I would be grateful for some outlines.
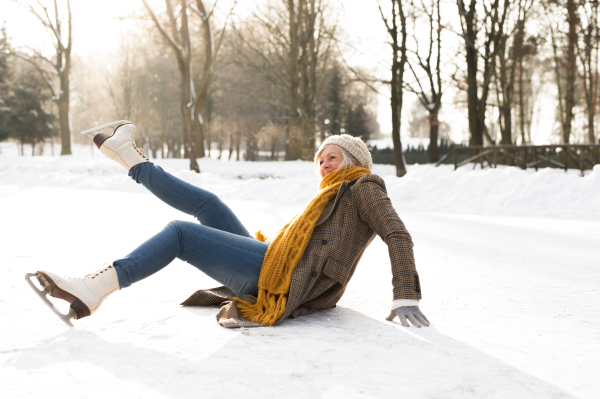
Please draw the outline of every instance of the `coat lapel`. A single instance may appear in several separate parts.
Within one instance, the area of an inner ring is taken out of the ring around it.
[[[318,226],[327,220],[335,208],[339,200],[348,186],[348,184],[345,179],[341,185],[335,198],[334,201],[330,201],[320,216],[316,223],[315,227]]]

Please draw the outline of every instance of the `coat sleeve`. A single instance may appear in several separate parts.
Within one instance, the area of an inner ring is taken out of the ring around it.
[[[387,244],[392,268],[393,300],[404,299],[421,300],[421,291],[419,278],[415,265],[412,239],[406,228],[393,207],[385,189],[385,184],[381,178],[371,174],[369,178],[356,182],[354,200],[361,218]]]

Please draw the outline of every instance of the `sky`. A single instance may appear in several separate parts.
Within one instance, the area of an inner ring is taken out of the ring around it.
[[[333,6],[339,10],[340,26],[345,33],[343,43],[345,58],[350,65],[361,67],[384,79],[388,79],[389,47],[386,43],[387,35],[377,5],[377,0],[333,0]],[[133,22],[126,18],[143,10],[142,0],[104,0],[100,2],[80,1],[71,1],[74,24],[74,53],[80,55],[112,52],[119,47],[122,29]],[[4,20],[13,46],[28,46],[38,49],[51,49],[51,42],[47,39],[48,35],[34,17],[10,0],[0,0],[0,22]],[[441,120],[452,126],[452,140],[459,142],[467,139],[467,123],[465,110],[456,110],[452,103],[454,93],[450,89],[446,96]],[[535,127],[535,143],[547,142],[554,121],[552,99],[543,99],[542,113]],[[378,121],[383,134],[391,133],[391,113],[387,87],[381,86],[377,104]],[[409,112],[412,104],[416,99],[413,95],[405,93],[405,101],[402,121],[403,135],[408,125]],[[236,13],[241,17],[252,12],[256,2],[244,1],[237,4]],[[220,10],[228,10],[231,0],[220,0],[219,5]],[[158,7],[165,3],[159,0],[148,0],[151,5]],[[441,14],[452,16],[454,9],[449,8]],[[207,2],[207,7],[211,7],[214,2]],[[428,33],[418,32],[419,36]]]

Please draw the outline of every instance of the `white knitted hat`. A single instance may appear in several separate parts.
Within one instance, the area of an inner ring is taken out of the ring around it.
[[[351,136],[346,134],[339,135],[332,135],[322,142],[317,154],[327,145],[334,144],[343,148],[358,160],[364,168],[371,170],[373,166],[372,158],[367,146],[360,138]]]

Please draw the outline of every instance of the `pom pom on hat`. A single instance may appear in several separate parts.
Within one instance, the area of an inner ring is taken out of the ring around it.
[[[318,154],[326,145],[334,144],[343,148],[358,160],[364,168],[371,170],[373,166],[372,158],[367,146],[362,139],[345,134],[333,135],[324,140],[316,154]]]

